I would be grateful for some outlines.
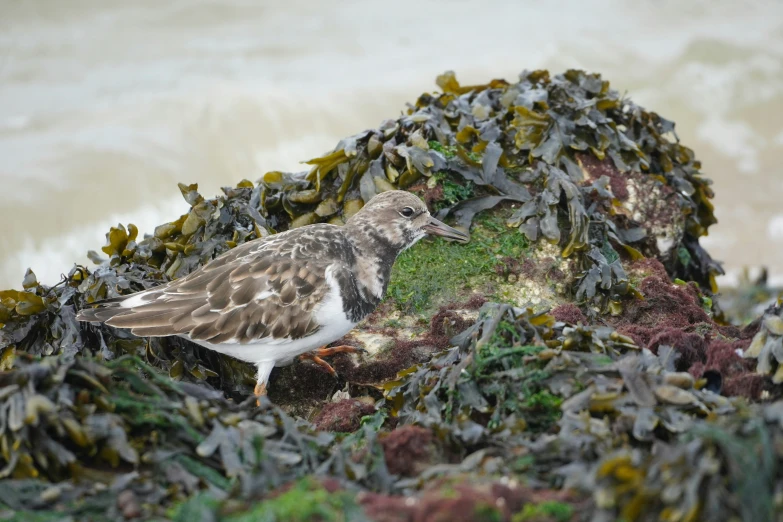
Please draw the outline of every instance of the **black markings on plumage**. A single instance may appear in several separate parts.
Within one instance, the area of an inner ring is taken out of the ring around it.
[[[404,242],[406,246],[415,243],[416,237],[414,231],[411,229],[407,229],[407,228],[402,230],[402,234],[404,239]]]
[[[397,256],[402,249],[404,245],[395,244],[377,230],[372,229],[368,229],[364,232],[372,241],[372,248],[371,255],[376,258],[393,264]]]
[[[340,287],[343,300],[343,310],[346,316],[353,322],[359,322],[372,312],[380,302],[380,299],[376,298],[369,292],[361,292],[355,280],[348,271],[334,275]]]
[[[293,286],[297,289],[297,297],[301,299],[310,295],[311,295],[315,288],[311,283],[297,275],[293,278],[292,282]]]

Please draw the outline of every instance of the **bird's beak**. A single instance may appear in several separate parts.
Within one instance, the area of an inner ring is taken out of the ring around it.
[[[432,217],[429,217],[428,223],[422,229],[429,234],[441,236],[447,239],[451,239],[463,243],[467,243],[470,237],[466,234],[451,227]]]

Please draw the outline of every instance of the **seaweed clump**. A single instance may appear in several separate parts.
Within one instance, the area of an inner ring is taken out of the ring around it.
[[[772,381],[776,384],[783,383],[783,302],[779,299],[776,303],[769,307],[759,320],[758,330],[747,350],[742,354],[747,358],[753,358],[757,360],[756,372],[761,375],[771,375]]]
[[[76,312],[90,303],[153,287],[191,272],[209,260],[245,241],[269,235],[277,223],[274,217],[267,220],[257,211],[261,187],[244,180],[234,188],[225,187],[223,196],[206,201],[197,191],[197,185],[180,185],[181,194],[191,206],[190,211],[174,221],[158,226],[153,233],[139,239],[135,225],[113,227],[106,235],[107,243],[102,249],[108,260],[91,251],[90,256],[99,266],[93,270],[76,264],[55,286],[41,285],[30,269],[25,276],[22,290],[0,290],[0,353],[8,355],[14,350],[36,355],[93,355],[108,361],[126,354],[144,357],[176,379],[202,382],[212,378],[211,384],[229,393],[244,395],[252,390],[252,373],[248,367],[233,360],[198,348],[194,345],[167,338],[138,339],[122,331],[99,325],[85,327],[76,321]]]
[[[593,327],[556,322],[549,314],[489,303],[483,307],[478,322],[452,340],[456,346],[436,356],[427,364],[418,366],[404,373],[402,380],[391,384],[387,396],[401,421],[432,427],[448,426],[450,435],[469,445],[488,440],[495,436],[509,437],[522,434],[526,437],[558,431],[568,419],[560,417],[587,411],[597,415],[617,414],[630,418],[634,438],[648,441],[655,426],[665,426],[673,432],[682,432],[691,419],[668,410],[685,405],[698,416],[732,411],[731,402],[708,388],[706,379],[698,380],[686,372],[676,370],[677,353],[672,347],[662,347],[657,355],[637,347],[632,340],[609,327]]]
[[[452,340],[456,346],[433,357],[429,363],[412,368],[386,392],[392,409],[402,423],[427,426],[448,443],[463,450],[461,456],[478,474],[506,474],[541,485],[550,484],[591,496],[591,520],[703,520],[729,520],[733,516],[746,520],[773,520],[772,513],[781,506],[774,495],[779,482],[773,454],[782,435],[779,402],[766,406],[749,406],[744,400],[717,395],[709,378],[697,378],[676,368],[677,352],[667,345],[656,353],[636,347],[632,340],[607,327],[590,327],[557,322],[551,315],[490,303],[484,307],[476,324]],[[456,476],[465,468],[440,466],[440,476]],[[739,469],[760,470],[750,476]]]
[[[81,357],[69,360],[62,356],[40,359],[20,353],[9,364],[11,369],[0,374],[3,404],[0,416],[1,477],[5,481],[0,496],[0,504],[22,516],[32,516],[27,510],[54,509],[85,517],[115,518],[123,508],[117,502],[123,496],[134,505],[135,517],[163,516],[162,509],[204,489],[225,495],[233,489],[264,493],[313,472],[326,458],[333,437],[325,432],[317,432],[304,422],[295,421],[267,402],[258,409],[251,398],[240,405],[227,400],[221,392],[195,384],[174,381],[132,355],[105,363]]]
[[[415,423],[430,427],[449,425],[451,434],[464,444],[475,444],[493,433],[513,434],[547,432],[559,420],[561,400],[576,388],[576,382],[568,382],[561,368],[563,352],[585,364],[588,359],[595,358],[606,365],[612,360],[609,355],[637,349],[631,339],[618,334],[609,328],[593,329],[556,322],[551,315],[487,302],[480,312],[478,321],[451,341],[457,346],[404,373],[403,381],[391,383],[388,398],[402,421]]]

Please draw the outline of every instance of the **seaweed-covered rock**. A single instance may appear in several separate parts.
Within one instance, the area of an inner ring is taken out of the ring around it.
[[[711,190],[692,151],[678,142],[673,123],[624,99],[597,75],[572,70],[557,76],[537,71],[521,73],[518,81],[461,87],[451,72],[437,78],[442,93],[422,95],[401,117],[343,140],[301,173],[268,172],[257,184],[244,180],[211,200],[201,196],[196,185],[179,185],[190,211],[141,239],[134,225],[112,227],[94,269],[76,266],[55,287],[43,286],[29,270],[19,290],[0,291],[0,512],[11,520],[43,519],[306,520],[443,520],[468,516],[478,520],[771,520],[782,507],[783,476],[773,463],[783,458],[782,403],[752,404],[780,398],[780,303],[755,322],[745,313],[734,327],[716,304],[714,277],[722,271],[698,242],[713,222]],[[433,213],[472,233],[467,246],[427,238],[398,258],[386,298],[374,314],[339,343],[363,346],[368,354],[334,356],[335,377],[307,361],[273,371],[269,401],[257,407],[248,399],[254,383],[252,367],[178,339],[139,339],[108,326],[77,324],[74,313],[88,303],[147,288],[182,275],[242,242],[314,222],[342,223],[378,192],[401,187],[421,196]]]
[[[674,124],[620,97],[600,76],[572,70],[552,78],[546,71],[524,72],[517,83],[495,80],[485,85],[461,87],[451,72],[437,78],[442,95],[423,94],[404,116],[340,141],[332,152],[310,161],[311,171],[298,173],[267,172],[258,185],[244,180],[215,199],[203,199],[195,185],[179,185],[192,210],[140,240],[135,226],[111,228],[103,252],[111,257],[93,272],[76,266],[56,288],[41,287],[29,273],[22,291],[5,291],[0,296],[0,321],[5,325],[0,344],[39,354],[90,352],[109,358],[125,353],[155,352],[157,363],[177,378],[217,377],[224,391],[246,393],[248,377],[241,366],[176,342],[152,340],[146,347],[102,326],[85,331],[74,324],[73,311],[96,300],[146,288],[180,276],[239,243],[291,227],[319,221],[340,223],[379,191],[404,187],[422,195],[442,219],[453,215],[457,226],[468,229],[475,220],[472,242],[467,251],[441,241],[427,242],[398,261],[389,300],[404,312],[430,312],[451,301],[468,299],[472,290],[520,305],[537,302],[541,309],[573,300],[618,312],[624,296],[636,295],[626,273],[627,262],[643,255],[661,260],[670,274],[714,290],[712,280],[721,269],[697,243],[713,221],[709,181],[700,176],[694,153],[674,140]],[[499,212],[476,221],[475,216],[495,207]],[[504,232],[508,225],[519,229],[518,237]]]
[[[650,440],[654,429],[665,429],[677,434],[688,429],[693,419],[710,414],[721,414],[733,411],[732,403],[708,388],[706,380],[698,381],[690,373],[677,371],[676,364],[679,354],[671,347],[660,348],[658,354],[637,348],[631,339],[607,327],[591,327],[555,322],[553,316],[490,303],[482,309],[479,321],[453,340],[458,346],[405,374],[401,382],[394,383],[387,395],[402,422],[444,428],[466,446],[497,438],[551,432],[561,417],[560,431],[571,416],[586,412],[625,418],[626,430],[637,440]],[[683,406],[696,416],[682,415]]]

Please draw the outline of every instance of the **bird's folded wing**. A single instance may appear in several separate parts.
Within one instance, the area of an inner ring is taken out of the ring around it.
[[[102,303],[97,308],[81,310],[79,319],[89,321],[102,321],[112,326],[130,329],[135,335],[144,336],[182,335],[198,341],[213,343],[248,343],[267,338],[280,339],[295,339],[303,337],[319,329],[314,317],[314,310],[330,290],[325,280],[327,266],[326,261],[310,256],[306,258],[272,248],[274,242],[256,246],[242,245],[186,276],[166,285]]]

